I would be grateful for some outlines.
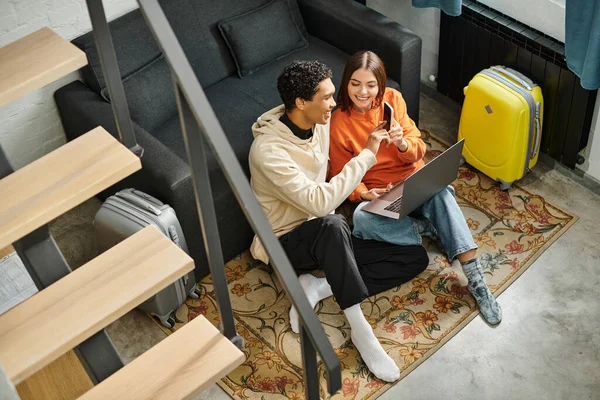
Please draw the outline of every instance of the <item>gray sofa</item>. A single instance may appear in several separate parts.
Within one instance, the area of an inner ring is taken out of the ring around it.
[[[373,10],[351,0],[163,0],[161,4],[245,172],[249,177],[247,156],[252,140],[251,125],[261,113],[281,103],[276,88],[276,78],[286,64],[299,59],[318,59],[329,65],[335,74],[333,80],[338,88],[345,61],[355,52],[366,48],[377,52],[386,64],[389,77],[388,85],[400,89],[406,100],[409,114],[418,122],[420,73],[421,39],[406,29]],[[111,22],[110,27],[137,139],[145,151],[142,161],[143,169],[102,194],[106,196],[124,187],[136,187],[174,206],[196,265],[196,276],[198,281],[209,273],[194,200],[192,184],[168,67],[140,12],[135,10]],[[116,136],[116,129],[92,34],[88,33],[72,41],[88,56],[89,65],[83,69],[84,82],[76,81],[56,90],[55,97],[67,137],[71,141],[99,124]],[[224,259],[229,260],[249,247],[253,233],[213,155],[208,153],[208,164]],[[265,30],[251,27],[257,20],[265,24]]]

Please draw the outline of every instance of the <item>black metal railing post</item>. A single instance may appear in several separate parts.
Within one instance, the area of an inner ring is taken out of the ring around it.
[[[124,145],[140,158],[143,156],[143,148],[137,144],[123,85],[109,28],[102,2],[102,0],[86,0],[92,26],[92,30],[94,37],[105,80],[109,95],[111,105],[115,119],[120,142]]]
[[[188,127],[185,108],[180,105],[186,104],[199,129],[187,132],[186,147],[190,166],[199,165],[194,159],[199,156],[201,161],[205,155],[199,153],[204,151],[202,147],[191,147],[190,133],[202,134],[218,162],[249,222],[261,241],[274,266],[274,270],[282,283],[298,312],[303,329],[303,351],[314,353],[315,349],[320,355],[327,372],[328,391],[333,394],[341,388],[341,372],[340,361],[307,299],[300,285],[295,272],[273,231],[254,194],[235,154],[185,54],[157,0],[138,0],[142,13],[163,53],[173,75],[180,106],[184,113],[179,113],[183,126]],[[313,384],[318,385],[318,374],[305,380],[306,393],[314,391]],[[224,269],[224,264],[215,257],[209,257],[210,270]],[[229,304],[227,286],[220,290],[223,295],[217,299],[221,309],[221,304]],[[311,358],[305,355],[304,359],[309,361],[307,373],[317,374]],[[197,206],[201,203],[198,192],[198,182],[194,182]],[[214,239],[205,239],[205,245]],[[208,253],[215,250],[207,248]],[[198,210],[201,217],[203,210]],[[215,228],[214,234],[219,235]]]
[[[305,397],[308,399],[320,399],[319,390],[319,383],[318,366],[316,354],[316,351],[303,324],[300,321],[300,339],[303,370],[303,375],[305,391]],[[330,390],[330,393],[335,393]]]
[[[199,217],[208,260],[215,291],[219,304],[219,309],[222,325],[222,334],[230,340],[236,340],[241,346],[241,339],[237,336],[230,299],[228,293],[227,280],[224,267],[222,252],[216,216],[206,160],[205,148],[203,136],[186,100],[181,91],[178,83],[174,80],[177,102],[180,115],[183,136],[191,171],[197,209]]]

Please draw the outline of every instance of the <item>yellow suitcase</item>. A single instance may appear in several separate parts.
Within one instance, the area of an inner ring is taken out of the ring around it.
[[[460,119],[458,139],[465,139],[463,155],[468,163],[491,178],[499,182],[503,191],[509,188],[513,182],[519,180],[537,163],[541,138],[543,113],[543,97],[540,87],[519,72],[502,66],[493,66],[478,73],[464,89],[465,97]]]

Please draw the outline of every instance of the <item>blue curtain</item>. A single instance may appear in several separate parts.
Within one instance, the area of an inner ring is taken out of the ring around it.
[[[582,87],[589,90],[594,90],[600,88],[600,0],[566,0],[565,49],[568,67],[580,78]]]
[[[451,16],[458,16],[461,14],[462,4],[462,0],[412,0],[412,6],[420,8],[434,7],[439,8],[447,14]]]

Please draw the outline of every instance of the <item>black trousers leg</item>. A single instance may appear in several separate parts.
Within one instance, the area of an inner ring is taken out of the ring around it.
[[[344,217],[335,213],[324,217],[313,219],[303,223],[292,231],[280,237],[279,239],[292,265],[298,274],[308,273],[316,269],[323,269],[327,280],[341,309],[345,309],[359,303],[369,295],[367,287],[360,273],[353,251],[353,240],[350,229]]]
[[[400,246],[382,242],[370,240],[363,240],[352,237],[353,241],[354,255],[363,281],[367,287],[369,296],[377,294],[400,285],[410,280],[422,272],[426,269],[429,261],[427,253],[422,246]]]

